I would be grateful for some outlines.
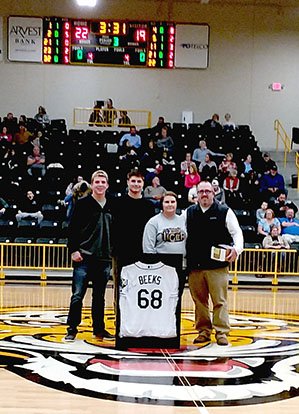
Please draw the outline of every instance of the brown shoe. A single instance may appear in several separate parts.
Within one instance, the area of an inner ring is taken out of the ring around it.
[[[193,341],[194,344],[201,343],[210,342],[211,340],[210,336],[205,335],[201,334],[199,334]]]
[[[225,346],[229,344],[227,337],[225,334],[219,334],[221,335],[216,335],[216,340],[218,345],[223,346]]]

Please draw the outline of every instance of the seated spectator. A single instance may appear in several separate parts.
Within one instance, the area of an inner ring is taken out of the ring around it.
[[[44,129],[48,126],[50,125],[50,119],[46,112],[46,110],[43,106],[39,106],[38,108],[38,112],[37,113],[34,117],[35,122],[38,129]]]
[[[276,217],[280,218],[284,218],[286,215],[285,216],[286,211],[290,208],[294,210],[295,216],[298,211],[298,209],[295,203],[291,201],[287,200],[287,195],[285,191],[281,191],[278,195],[277,197],[270,205],[274,212]]]
[[[224,189],[220,187],[218,179],[214,178],[212,181],[212,185],[214,190],[214,199],[218,201],[220,204],[224,204],[225,202],[225,193]]]
[[[224,122],[222,124],[223,130],[226,132],[234,130],[236,127],[235,123],[231,121],[231,115],[228,113],[227,112],[224,116]]]
[[[206,120],[203,125],[203,128],[208,130],[212,130],[216,132],[220,132],[222,131],[222,127],[219,121],[219,115],[215,113],[216,114],[213,114],[211,119]]]
[[[28,190],[25,199],[20,203],[20,207],[17,214],[16,215],[16,219],[19,223],[22,219],[27,218],[32,218],[37,219],[39,225],[42,220],[43,220],[43,216],[41,212],[41,209],[40,204],[33,192],[30,190]]]
[[[185,188],[189,189],[193,187],[198,184],[201,180],[201,178],[197,170],[197,167],[195,166],[190,165],[186,173],[185,172],[185,177],[184,184]]]
[[[150,139],[148,142],[143,154],[140,159],[141,163],[140,167],[144,173],[145,175],[146,173],[147,168],[155,168],[159,158],[159,153],[156,147],[156,145],[153,139]]]
[[[205,160],[199,165],[199,169],[198,170],[200,174],[202,180],[206,180],[210,181],[217,176],[217,166],[215,162],[213,160],[211,154],[207,153],[205,157]]]
[[[205,140],[200,140],[199,143],[199,148],[196,148],[193,152],[192,156],[192,160],[196,162],[198,166],[200,163],[205,161],[205,157],[207,153],[211,154],[213,156],[224,156],[224,154],[220,153],[216,153],[207,148],[207,145]]]
[[[136,167],[139,167],[140,163],[137,152],[136,148],[132,147],[129,140],[124,140],[122,147],[119,147],[120,151],[119,159],[120,161],[120,167],[125,175],[130,171]]]
[[[8,112],[6,117],[4,117],[4,119],[2,123],[2,128],[5,127],[7,128],[7,133],[11,134],[12,136],[12,138],[17,131],[18,129],[17,121],[12,112]]]
[[[130,129],[130,133],[128,133],[124,134],[120,140],[119,145],[122,146],[125,141],[128,140],[131,146],[137,149],[139,149],[141,146],[141,138],[137,133],[136,127],[135,126],[131,126]]]
[[[259,207],[256,211],[256,220],[257,224],[263,219],[265,218],[265,215],[268,208],[268,202],[264,201],[261,204],[260,209]]]
[[[279,229],[276,225],[272,225],[270,229],[270,233],[266,236],[264,238],[262,244],[263,244],[263,248],[268,249],[276,249],[274,250],[281,249],[290,249],[290,245],[289,244],[285,237],[279,234]]]
[[[0,140],[1,146],[4,142],[6,145],[7,146],[11,143],[13,138],[12,136],[13,135],[9,133],[7,127],[5,126],[3,126],[0,135]]]
[[[79,180],[73,187],[71,193],[68,193],[64,199],[64,200],[63,204],[67,206],[66,217],[66,222],[69,223],[73,213],[75,205],[78,199],[82,198],[86,196],[91,193],[91,187],[90,185],[87,181],[83,180]]]
[[[107,127],[113,126],[115,119],[117,119],[117,112],[113,106],[113,102],[111,98],[108,98],[106,103],[106,107],[102,109],[104,110],[102,111],[103,115],[103,121],[105,124],[105,126],[109,126]]]
[[[237,172],[237,166],[235,162],[233,160],[233,154],[231,153],[227,153],[224,159],[220,164],[218,169],[220,174],[223,180],[227,176],[231,170],[236,170]]]
[[[184,176],[190,165],[196,166],[196,165],[191,159],[191,153],[189,152],[187,152],[185,156],[185,160],[182,161],[180,165],[180,174]]]
[[[162,184],[167,188],[169,188],[173,183],[173,177],[174,171],[176,167],[176,163],[173,157],[167,151],[163,151],[159,163],[162,167],[162,169],[160,173],[160,179]]]
[[[173,139],[169,136],[167,126],[163,126],[161,130],[161,134],[160,138],[157,139],[156,144],[158,148],[171,154],[172,154],[174,147],[174,143]]]
[[[163,116],[159,116],[158,119],[157,124],[153,127],[151,129],[151,135],[155,137],[155,138],[159,137],[161,133],[162,127],[167,126],[165,122],[165,120]]]
[[[37,177],[44,176],[46,172],[45,163],[45,156],[40,153],[40,147],[38,146],[34,146],[32,151],[32,155],[29,155],[27,158],[28,174],[32,176]]]
[[[278,232],[280,235],[281,231],[281,227],[280,222],[275,216],[273,210],[268,208],[265,213],[265,218],[260,220],[258,224],[257,232],[261,239],[266,236],[269,235],[271,226],[275,225],[278,229]]]
[[[73,190],[76,184],[81,183],[79,182],[83,181],[83,177],[80,175],[76,176],[73,179],[68,185],[65,191],[65,194],[68,195],[72,194],[73,192]]]
[[[127,111],[125,110],[121,110],[120,112],[120,116],[118,122],[118,127],[122,127],[129,126],[132,124],[131,120],[127,114]]]
[[[263,248],[266,249],[275,250],[290,249],[290,245],[286,239],[285,236],[279,234],[279,229],[276,225],[272,225],[270,229],[270,234],[264,237],[262,241]],[[280,272],[282,268],[285,268],[287,258],[285,252],[282,252],[277,255],[277,271]],[[275,263],[275,254],[273,251],[272,256],[272,260],[273,266]]]
[[[6,210],[9,206],[9,205],[4,199],[0,197],[0,217],[4,215]]]
[[[258,172],[262,174],[269,174],[273,166],[276,165],[275,161],[271,159],[270,154],[267,152],[265,152],[264,154],[263,152],[261,164],[258,170],[259,170]]]
[[[194,185],[193,187],[189,189],[188,194],[188,202],[192,204],[196,204],[198,201],[197,185]]]
[[[18,123],[19,121],[19,125],[21,124],[26,126],[27,129],[27,118],[26,116],[22,114],[23,115],[20,115],[19,119]]]
[[[261,177],[260,182],[260,191],[263,199],[273,202],[275,198],[277,198],[279,194],[283,191],[285,192],[285,186],[284,179],[282,175],[278,173],[276,165],[273,165],[270,170],[270,174],[266,173]]]
[[[241,163],[241,167],[239,172],[240,172],[241,175],[244,176],[248,174],[252,171],[254,170],[252,164],[252,158],[251,154],[248,154],[245,160]]]
[[[243,196],[244,204],[246,204],[248,209],[256,209],[258,206],[260,202],[260,183],[258,178],[258,174],[252,170],[244,176],[241,173],[240,184],[240,190]]]
[[[298,243],[299,241],[299,221],[296,217],[295,219],[295,214],[293,209],[289,208],[286,212],[286,214],[285,218],[280,218],[280,221],[282,230],[282,234],[285,238],[290,244],[295,242]]]
[[[103,113],[104,101],[96,101],[96,102],[93,108],[93,112],[90,114],[89,118],[89,122],[88,124],[90,127],[95,126],[102,126],[103,122],[104,122],[103,117]]]
[[[166,189],[160,184],[160,180],[158,176],[155,176],[152,180],[152,185],[147,186],[144,191],[144,198],[146,198],[150,200],[156,207],[159,207],[161,198],[165,195],[166,191]]]
[[[240,191],[240,181],[238,177],[237,176],[237,170],[233,169],[230,169],[228,175],[225,179],[223,183],[223,188],[225,192],[225,196],[226,204],[230,207],[234,209],[235,209],[239,208],[242,200],[242,195]]]
[[[24,125],[20,125],[19,128],[18,132],[16,132],[13,138],[13,141],[16,145],[21,146],[26,144],[31,140],[32,136],[33,136],[31,132],[30,133]]]

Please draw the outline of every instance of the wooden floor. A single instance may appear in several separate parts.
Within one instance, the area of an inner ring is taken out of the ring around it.
[[[262,404],[242,405],[227,405],[210,406],[202,403],[197,399],[196,403],[185,406],[152,404],[150,405],[137,403],[113,401],[105,399],[76,394],[32,381],[30,375],[26,378],[9,370],[9,364],[4,363],[0,368],[0,414],[81,414],[89,412],[130,414],[133,410],[139,410],[143,414],[151,413],[168,414],[192,413],[213,414],[254,414],[258,413],[269,414],[299,414],[299,397],[281,399],[274,402],[266,402]],[[263,319],[276,320],[280,323],[285,319],[286,325],[279,328],[285,333],[287,329],[287,324],[291,323],[289,336],[299,343],[299,305],[296,291],[288,290],[273,291],[269,288],[263,290],[251,288],[229,291],[230,315],[232,319],[236,318],[238,329],[233,324],[230,338],[231,346],[229,350],[237,349],[240,343],[247,345],[245,339],[250,335],[257,338],[257,334],[247,327],[240,325],[241,318],[249,317],[260,331],[268,337],[277,339],[278,335],[273,329],[262,325]],[[9,358],[9,352],[13,357],[16,352],[14,348],[9,351],[9,345],[1,348],[2,344],[12,335],[16,336],[35,333],[36,323],[30,320],[34,312],[46,312],[59,310],[59,315],[66,314],[70,296],[70,286],[52,286],[14,285],[8,284],[0,287],[0,357],[1,353]],[[181,344],[186,347],[191,346],[195,333],[190,323],[190,316],[193,312],[193,306],[188,290],[184,292],[183,304],[182,335]],[[113,330],[114,323],[112,307],[113,297],[112,288],[108,288],[106,304],[108,309],[107,325],[109,330]],[[50,336],[48,340],[62,344],[62,338],[65,332],[65,323],[56,323],[55,328],[55,338]],[[92,344],[90,332],[87,321],[86,330],[78,337]],[[89,291],[85,301],[87,316],[89,313],[90,293]],[[45,321],[42,328],[45,333],[48,328]],[[242,335],[242,329],[246,329],[246,334]],[[297,396],[299,382],[297,378]],[[18,318],[22,319],[22,323],[18,322]],[[298,364],[296,368],[298,376]]]

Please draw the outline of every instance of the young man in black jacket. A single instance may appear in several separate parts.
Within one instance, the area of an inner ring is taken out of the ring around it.
[[[82,304],[88,285],[89,281],[92,281],[92,313],[93,331],[94,337],[100,340],[106,339],[107,340],[115,338],[105,329],[104,317],[105,299],[105,291],[110,273],[111,228],[112,218],[112,208],[110,200],[106,199],[106,192],[109,186],[107,173],[101,169],[92,174],[91,181],[92,194],[91,194],[77,201],[69,226],[68,247],[70,251],[74,269],[73,271],[72,294],[67,322],[68,326],[67,333],[64,340],[68,342],[74,341],[78,331],[78,326],[81,322]]]

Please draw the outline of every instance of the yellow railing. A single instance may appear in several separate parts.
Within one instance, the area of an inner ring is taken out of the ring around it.
[[[274,129],[276,132],[276,151],[278,151],[279,143],[281,140],[284,146],[284,167],[286,166],[287,158],[287,154],[291,152],[292,146],[292,141],[291,139],[286,132],[279,120],[275,120],[274,123]]]
[[[299,276],[299,256],[297,250],[293,249],[287,250],[279,250],[248,248],[246,248],[237,260],[230,266],[230,272],[233,276],[232,281],[233,284],[238,284],[238,275],[252,275],[260,277],[268,276],[272,277],[272,284],[277,286],[279,277],[288,276]]]
[[[297,171],[297,189],[299,192],[299,152],[296,152],[296,156],[295,160]]]
[[[47,271],[56,270],[54,271],[64,270],[62,271],[72,270],[72,264],[69,252],[67,246],[62,244],[44,244],[10,243],[0,243],[0,280],[5,278],[5,270],[29,270],[40,271],[40,280],[47,280]]]
[[[92,126],[103,127],[115,127],[126,128],[130,126],[130,125],[134,125],[139,128],[150,128],[152,121],[152,115],[150,111],[144,110],[123,109],[93,108],[84,108],[76,107],[73,111],[73,124],[76,126],[87,126],[94,127]],[[128,120],[123,123],[120,120],[120,112],[125,112],[128,118]]]
[[[67,246],[62,244],[36,244],[0,243],[0,279],[5,280],[5,271],[12,270],[25,270],[40,271],[40,281],[46,281],[48,277],[47,272],[52,271],[72,271],[72,264],[69,252]],[[299,276],[299,256],[297,250],[274,250],[264,249],[246,248],[240,256],[230,267],[230,272],[233,284],[238,284],[238,276],[243,275],[262,276],[268,276],[272,277],[272,284],[277,285],[280,277],[289,276]]]

